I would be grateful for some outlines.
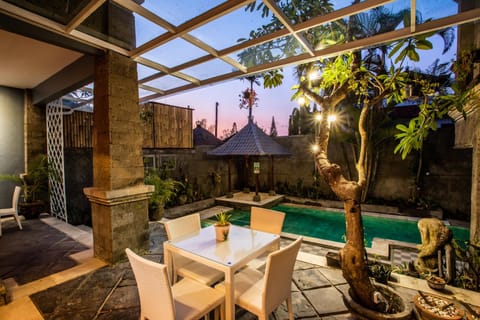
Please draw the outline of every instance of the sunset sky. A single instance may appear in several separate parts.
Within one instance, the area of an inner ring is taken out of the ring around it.
[[[188,106],[193,109],[193,122],[207,119],[207,127],[215,125],[215,103],[219,102],[218,115],[218,137],[222,136],[223,130],[230,130],[235,121],[239,131],[247,122],[248,110],[239,108],[239,94],[249,86],[249,81],[231,80],[226,82],[193,90],[186,92],[157,99],[158,102],[184,107]],[[294,92],[291,88],[296,82],[293,76],[293,67],[284,68],[284,84],[276,89],[265,89],[261,86],[254,86],[259,98],[258,105],[253,111],[254,121],[268,133],[274,116],[279,135],[288,135],[288,119],[297,102],[289,100]],[[452,0],[426,0],[417,3],[417,9],[423,13],[423,18],[430,17],[440,17],[457,11],[457,4]],[[444,61],[450,61],[454,59],[455,45],[447,54],[442,56],[443,43],[439,36],[430,39],[434,44],[434,50],[421,52],[421,57],[419,65],[408,63],[411,68],[418,66],[424,68],[430,65],[437,57]],[[396,3],[398,7],[402,5],[401,1]]]

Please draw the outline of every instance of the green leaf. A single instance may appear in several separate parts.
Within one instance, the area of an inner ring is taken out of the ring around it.
[[[417,40],[416,43],[416,48],[418,49],[425,50],[429,50],[433,48],[433,46],[431,42],[427,40]]]
[[[391,51],[388,56],[390,57],[388,58],[392,58],[397,52],[400,48],[402,48],[405,42],[403,41],[399,41],[394,47]]]
[[[408,56],[410,59],[411,60],[417,62],[420,60],[419,55],[416,51],[415,49],[411,48],[411,50],[408,50]]]

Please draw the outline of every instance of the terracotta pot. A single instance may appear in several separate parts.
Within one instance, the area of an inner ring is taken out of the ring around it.
[[[431,276],[426,279],[429,287],[435,290],[442,290],[445,288],[446,282],[443,278],[436,276]]]
[[[430,300],[433,305],[438,307],[426,307],[424,303],[420,303],[423,299],[420,294],[415,295],[413,299],[414,304],[417,311],[423,319],[428,320],[459,320],[463,319],[464,315],[464,310],[458,307],[454,304],[447,308],[442,308],[442,307],[450,304],[453,300],[436,295],[428,293],[423,294],[428,298],[433,298]]]
[[[215,225],[216,239],[218,241],[226,241],[228,238],[230,226],[229,224],[227,225]]]
[[[399,311],[395,313],[384,313],[369,309],[359,304],[352,298],[350,289],[348,295],[343,295],[343,299],[346,306],[350,311],[351,313],[355,315],[357,319],[372,320],[403,320],[412,319],[412,313],[413,309],[411,304],[391,287],[377,283],[374,284],[379,290],[379,291],[387,293],[393,297],[393,299],[388,299],[396,302]]]

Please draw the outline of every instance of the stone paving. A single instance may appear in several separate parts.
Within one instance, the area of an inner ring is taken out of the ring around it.
[[[108,266],[88,274],[32,295],[31,298],[45,319],[138,319],[139,313],[139,302],[135,279],[127,261],[112,266]],[[334,269],[305,262],[298,260],[295,266],[292,285],[294,311],[296,319],[347,319],[352,318],[343,304],[340,292],[331,285],[335,284],[340,290],[346,290],[348,287],[342,277],[340,269]],[[163,262],[163,242],[167,239],[162,223],[151,223],[150,251],[144,255],[154,261]],[[288,318],[284,305],[276,311],[270,318],[279,320]],[[236,318],[242,320],[256,319],[253,315],[241,309],[238,309]],[[282,240],[283,246],[290,240]]]
[[[90,249],[73,255],[84,257],[79,260],[80,265],[32,282],[14,289],[14,301],[4,306],[0,306],[0,320],[19,319],[25,320],[60,319],[127,319],[139,319],[139,302],[135,278],[127,260],[112,266],[106,266],[99,260],[91,257],[92,251]],[[304,242],[299,253],[293,276],[292,293],[295,319],[354,319],[343,303],[342,294],[348,290],[348,286],[342,276],[341,270],[326,266],[324,254],[327,250],[319,250],[318,246]],[[143,255],[156,262],[163,262],[163,243],[166,239],[166,234],[162,223],[150,223],[150,250]],[[93,242],[91,231],[68,225],[52,217],[42,220],[67,234],[74,240],[90,248]],[[407,278],[406,287],[395,285],[396,290],[401,292],[410,302],[417,290],[430,291],[424,280],[414,279]],[[480,294],[469,292],[467,297],[466,293],[454,291],[455,296],[461,300],[475,302],[474,305],[480,305]],[[283,305],[269,317],[273,320],[288,319],[286,309]],[[236,320],[253,320],[257,317],[237,307]],[[9,250],[22,250],[22,241],[10,244]],[[286,238],[281,238],[281,247],[285,246],[293,240]],[[31,255],[45,255],[45,248]],[[56,232],[48,232],[45,237],[54,236]],[[36,267],[33,272],[39,272],[42,267]],[[43,268],[48,269],[50,264],[45,264]],[[3,226],[8,230],[8,222]],[[12,229],[21,234],[25,233]],[[21,301],[25,302],[20,308]],[[25,221],[26,226],[30,221]]]

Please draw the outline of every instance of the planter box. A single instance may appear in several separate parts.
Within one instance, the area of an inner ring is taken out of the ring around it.
[[[339,259],[340,260],[338,252],[327,252],[326,257],[325,255],[326,259],[327,266],[338,268],[341,268]]]

